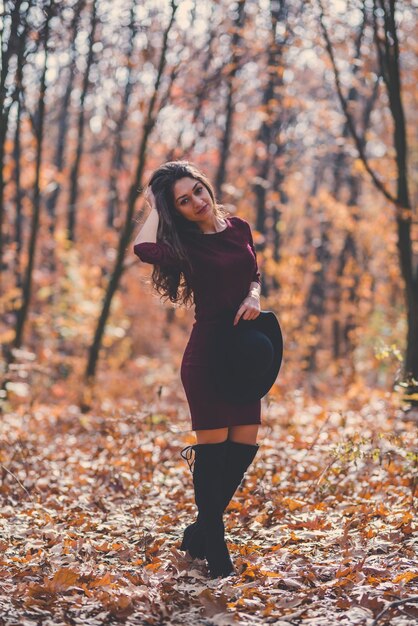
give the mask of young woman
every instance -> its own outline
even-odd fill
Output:
[[[144,262],[153,264],[152,282],[155,289],[173,303],[195,304],[195,320],[181,363],[181,378],[189,405],[193,430],[197,443],[182,450],[181,455],[189,461],[194,450],[193,482],[198,515],[197,520],[185,529],[180,549],[187,550],[193,558],[207,559],[211,578],[228,576],[235,572],[224,536],[223,513],[241,482],[259,447],[256,442],[260,419],[261,400],[238,404],[228,401],[218,393],[212,379],[210,366],[216,334],[221,324],[237,324],[240,319],[256,319],[260,313],[260,279],[250,226],[246,220],[236,216],[229,216],[223,207],[216,202],[214,190],[207,177],[192,164],[186,161],[166,162],[152,174],[146,194],[151,210],[134,242],[134,253]]]

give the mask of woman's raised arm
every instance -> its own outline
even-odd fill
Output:
[[[151,210],[145,221],[140,228],[134,243],[134,245],[141,243],[156,243],[157,232],[159,221],[159,217],[155,203],[155,198],[150,187],[147,188],[145,195],[145,200],[150,207],[151,205]]]
[[[159,216],[157,210],[153,207],[147,218],[142,226],[141,226],[139,231],[134,242],[134,245],[141,243],[156,243],[156,239],[158,226],[159,222]]]
[[[156,208],[155,199],[149,187],[145,195],[147,203],[152,207],[150,212],[142,226],[141,226],[133,245],[134,254],[140,258],[140,260],[148,263],[168,266],[178,264],[178,258],[169,245],[162,242],[157,242],[157,234],[159,222],[159,215]]]

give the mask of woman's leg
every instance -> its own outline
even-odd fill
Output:
[[[259,426],[258,424],[253,424],[249,425],[240,425],[229,427],[229,439],[235,442],[255,445],[257,441],[257,437]]]
[[[214,443],[219,443],[225,441],[228,437],[228,427],[223,428],[202,430],[195,430],[197,444]]]
[[[245,425],[229,427],[229,439],[228,443],[229,447],[225,470],[225,478],[223,484],[223,511],[227,507],[235,492],[240,484],[245,473],[258,451],[259,446],[256,443],[257,433],[259,425]],[[183,541],[181,545],[181,550],[188,550],[191,556],[203,559],[205,556],[205,547],[203,531],[199,524],[200,518],[199,515],[197,521],[187,527],[185,531]],[[209,443],[224,442],[226,434],[227,428],[202,431],[195,431],[198,438],[198,443],[208,435],[209,441],[204,441]]]
[[[181,549],[189,549],[189,553],[200,558],[205,556],[207,560],[211,577],[226,576],[236,573],[224,538],[223,507],[223,489],[228,441],[227,442],[228,428],[201,431],[196,431],[197,444],[192,447],[195,453],[194,458],[193,482],[198,516],[196,522],[185,530]],[[196,552],[188,544],[192,539],[194,529],[200,525],[201,531],[201,538]]]
[[[196,521],[189,525],[185,529],[180,549],[189,551],[190,555],[194,558],[205,559],[205,540],[203,530],[201,523],[201,515],[199,514]],[[226,441],[228,437],[228,427],[215,429],[200,429],[195,431],[196,441],[197,444],[211,444],[222,443]],[[199,527],[199,531],[194,540],[194,534]],[[192,472],[190,463],[189,462],[189,467]],[[188,448],[192,448],[194,446],[188,446]]]

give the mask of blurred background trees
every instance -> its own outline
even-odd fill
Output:
[[[360,385],[392,387],[401,383],[408,386],[411,401],[418,396],[412,379],[418,379],[418,246],[416,205],[417,187],[413,177],[417,159],[416,115],[416,2],[397,0],[335,0],[328,2],[293,0],[240,0],[236,2],[76,0],[63,3],[16,0],[2,4],[0,100],[0,242],[3,405],[22,399],[71,399],[90,404],[82,385],[99,380],[101,391],[140,398],[144,375],[164,358],[178,369],[194,313],[159,301],[149,288],[150,268],[133,256],[132,241],[143,215],[141,191],[153,169],[168,159],[189,159],[205,170],[216,186],[219,201],[252,224],[262,275],[263,308],[276,311],[285,334],[285,361],[277,383],[278,389],[306,385],[312,393],[340,393]]]

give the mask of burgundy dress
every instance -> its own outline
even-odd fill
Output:
[[[213,339],[219,324],[227,322],[232,324],[239,307],[248,294],[251,282],[260,282],[260,276],[250,227],[247,221],[237,216],[225,218],[227,226],[224,230],[209,234],[199,233],[187,236],[182,242],[188,253],[193,271],[191,283],[194,295],[195,311],[195,321],[183,357],[181,367],[181,379],[189,405],[193,430],[222,428],[236,425],[261,424],[261,400],[243,404],[234,404],[221,398],[214,388],[210,374],[208,362]],[[134,245],[134,252],[144,262],[162,265],[178,265],[166,244],[145,242]]]

